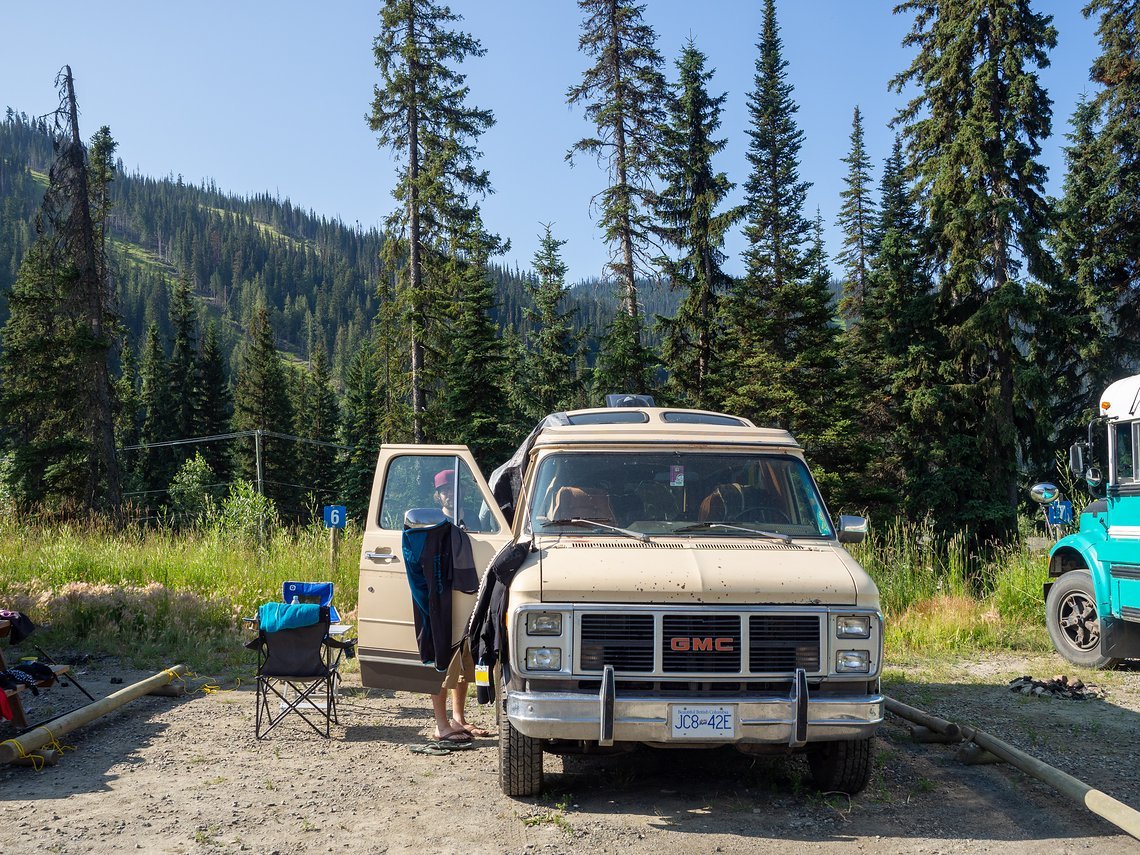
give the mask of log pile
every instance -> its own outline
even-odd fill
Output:
[[[1077,700],[1097,699],[1104,698],[1106,693],[1097,686],[1090,684],[1085,684],[1078,678],[1071,683],[1066,675],[1057,675],[1049,680],[1039,680],[1027,675],[1016,678],[1009,683],[1010,690],[1020,694],[1035,696],[1047,696],[1060,699]]]

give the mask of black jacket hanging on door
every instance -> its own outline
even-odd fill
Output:
[[[432,664],[440,671],[446,671],[451,659],[452,590],[474,593],[479,586],[469,536],[459,527],[446,521],[427,529],[404,529],[402,547],[406,571],[412,595],[414,624],[421,661],[425,664]]]

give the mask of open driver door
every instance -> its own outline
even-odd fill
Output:
[[[383,445],[379,455],[364,533],[360,560],[358,614],[358,652],[363,687],[435,693],[440,689],[443,673],[421,662],[414,630],[412,601],[402,550],[404,514],[415,507],[441,510],[470,536],[476,570],[480,579],[497,551],[512,538],[511,532],[468,448],[461,445]],[[459,642],[475,602],[475,595],[452,591],[452,644]],[[448,663],[437,663],[445,670]]]

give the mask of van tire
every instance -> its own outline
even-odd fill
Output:
[[[506,795],[514,797],[527,797],[540,795],[543,785],[543,759],[540,741],[519,732],[511,724],[505,710],[505,688],[498,704],[499,772],[501,790]]]
[[[822,792],[839,792],[854,796],[866,787],[872,771],[871,740],[867,738],[809,744],[807,748],[807,756],[814,785]]]
[[[1046,602],[1046,622],[1049,635],[1055,649],[1063,658],[1076,665],[1096,669],[1114,668],[1120,660],[1103,654],[1103,629],[1097,609],[1095,591],[1090,572],[1086,569],[1076,569],[1064,573],[1051,585]]]

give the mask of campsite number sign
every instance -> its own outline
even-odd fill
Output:
[[[324,506],[324,524],[326,528],[337,529],[343,529],[346,525],[346,507],[338,505],[331,505],[329,506]]]

